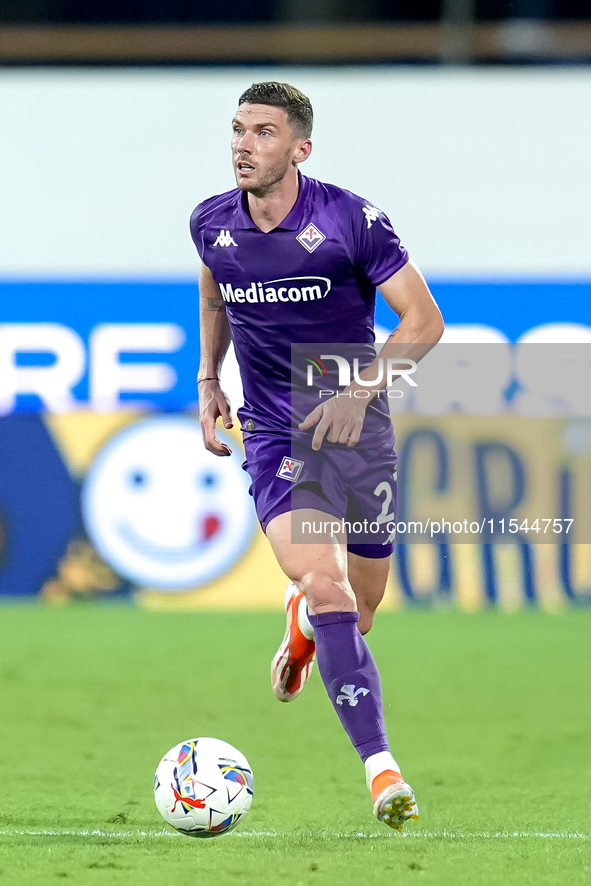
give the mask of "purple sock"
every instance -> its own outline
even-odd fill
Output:
[[[374,660],[368,647],[357,627],[358,612],[330,612],[309,617],[315,633],[316,652],[318,668],[325,687],[342,724],[363,762],[371,755],[389,750],[383,714],[380,679]]]

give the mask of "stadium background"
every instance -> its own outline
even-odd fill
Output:
[[[589,27],[578,8],[553,19],[551,5],[515,7],[512,19],[499,9],[449,3],[421,10],[421,23],[409,21],[407,11],[368,5],[359,23],[343,3],[303,5],[297,16],[289,2],[245,22],[215,21],[204,11],[190,15],[177,4],[161,28],[162,14],[138,15],[123,5],[113,25],[107,6],[93,17],[70,6],[47,3],[37,23],[25,4],[5,14],[0,33],[3,180],[0,213],[0,594],[61,602],[87,596],[127,598],[157,608],[273,608],[281,605],[283,580],[254,521],[240,469],[240,442],[234,433],[234,462],[219,461],[189,443],[197,440],[195,375],[198,363],[197,258],[188,234],[188,214],[202,198],[233,186],[226,134],[237,96],[252,80],[277,78],[297,83],[311,98],[316,112],[315,150],[304,172],[360,192],[388,213],[440,302],[452,340],[492,341],[502,346],[525,340],[587,342],[590,335],[591,257],[588,234],[591,71]],[[532,602],[550,609],[590,600],[590,546],[523,545],[398,548],[386,605],[451,602],[470,610],[494,603],[511,609]],[[421,415],[419,409],[396,419],[402,448],[419,428],[456,446],[447,419]],[[588,458],[591,442],[589,419],[582,413],[569,426],[578,457]],[[537,437],[509,441],[525,467],[534,472],[541,456]],[[135,524],[144,534],[139,554],[135,538],[112,539],[108,525]],[[231,360],[225,377],[235,406],[241,395]],[[472,443],[491,434],[490,418],[471,426]],[[160,492],[146,499],[146,470],[161,480]],[[380,304],[376,323],[387,330],[393,319]],[[573,454],[558,449],[555,470]],[[143,466],[129,457],[130,449],[146,456]],[[159,428],[170,435],[157,442],[149,435]],[[498,422],[495,439],[508,443]],[[219,494],[230,483],[232,496]]]

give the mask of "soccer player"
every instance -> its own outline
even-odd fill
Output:
[[[200,280],[201,360],[198,378],[201,421],[206,449],[219,456],[230,455],[229,447],[216,436],[216,421],[232,428],[230,404],[219,383],[223,358],[232,339],[243,382],[244,404],[239,413],[256,512],[279,564],[291,581],[286,594],[287,631],[272,664],[272,687],[280,701],[290,701],[300,694],[316,656],[320,674],[339,719],[363,761],[376,817],[399,831],[407,819],[419,817],[415,798],[391,753],[385,729],[379,674],[363,635],[369,631],[385,589],[394,539],[383,521],[394,517],[396,459],[393,432],[384,392],[386,377],[368,393],[368,381],[376,378],[377,357],[344,388],[292,421],[291,396],[291,344],[313,342],[372,344],[376,287],[400,320],[386,344],[399,357],[419,358],[442,336],[442,317],[418,269],[409,259],[386,216],[367,201],[343,189],[301,175],[299,165],[311,155],[312,108],[307,97],[288,83],[266,82],[254,84],[242,94],[232,124],[232,159],[237,188],[202,202],[191,216],[191,234],[202,261]],[[338,531],[321,540],[292,537],[292,519],[304,515],[313,522],[379,520],[380,531],[362,544]],[[344,110],[342,148],[351,151],[346,129],[354,125],[354,117]]]

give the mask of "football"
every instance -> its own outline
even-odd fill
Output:
[[[219,739],[202,737],[187,740],[173,747],[163,758],[158,766],[154,780],[154,794],[156,805],[166,822],[180,832],[188,836],[202,838],[215,837],[227,833],[235,827],[250,809],[253,796],[253,778],[252,771],[244,755],[231,745]]]

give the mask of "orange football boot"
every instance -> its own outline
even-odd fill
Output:
[[[307,638],[301,631],[298,619],[299,607],[306,605],[303,593],[298,590],[297,586],[291,583],[286,590],[285,601],[285,607],[287,618],[286,632],[282,642],[271,664],[271,680],[274,692],[279,701],[288,702],[296,698],[301,692],[310,674],[313,667],[315,653],[315,641]]]
[[[404,780],[400,773],[392,770],[385,770],[377,775],[372,781],[371,790],[372,800],[374,804],[374,814],[378,820],[399,831],[403,830],[404,823],[409,819],[418,820],[419,816],[417,805],[413,790]]]

